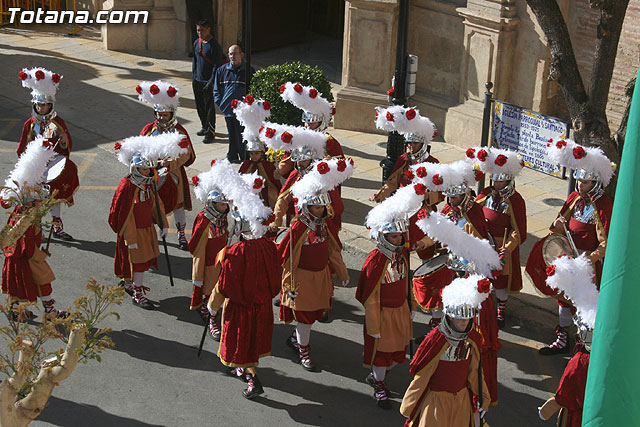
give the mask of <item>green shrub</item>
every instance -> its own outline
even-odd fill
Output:
[[[272,104],[271,114],[268,120],[272,122],[291,125],[302,125],[301,118],[302,111],[291,104],[282,100],[280,96],[280,86],[289,81],[307,86],[313,86],[327,99],[332,103],[334,99],[331,90],[331,86],[328,80],[317,66],[313,67],[299,62],[290,62],[280,65],[272,65],[257,71],[251,79],[249,93],[257,99],[266,99]]]

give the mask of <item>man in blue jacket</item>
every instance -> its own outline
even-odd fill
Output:
[[[229,138],[229,149],[227,155],[227,159],[232,163],[240,163],[246,159],[245,147],[242,138],[242,128],[235,116],[233,109],[231,105],[233,100],[242,100],[247,92],[247,80],[245,63],[243,61],[243,52],[239,45],[232,45],[229,49],[228,54],[230,62],[218,68],[216,72],[214,87],[214,98],[222,113],[225,117]],[[252,67],[250,75],[254,72]]]
[[[192,86],[197,110],[202,126],[201,130],[197,132],[197,135],[205,137],[203,141],[205,144],[213,142],[215,138],[215,128],[216,120],[215,107],[213,97],[213,89],[216,69],[223,64],[223,56],[221,47],[212,35],[210,25],[207,20],[202,20],[198,22],[196,29],[199,37],[194,41],[193,46],[194,52],[192,70]]]

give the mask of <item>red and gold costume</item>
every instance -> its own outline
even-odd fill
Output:
[[[117,233],[117,239],[114,266],[115,276],[125,280],[132,281],[133,272],[144,272],[152,265],[156,265],[156,261],[159,251],[157,235],[154,226],[154,222],[159,223],[157,216],[157,210],[154,193],[150,189],[142,190],[130,181],[130,177],[125,177],[121,181],[113,197],[109,214],[109,224],[113,231]],[[163,225],[168,225],[161,199],[158,201]],[[127,246],[136,244],[138,248],[132,249]]]
[[[596,284],[599,288],[603,261],[606,249],[608,232],[611,219],[612,205],[611,199],[605,194],[601,195],[593,204],[578,193],[574,191],[569,196],[560,211],[560,215],[567,219],[567,229],[571,232],[573,240],[579,252],[586,252],[588,257],[595,268]],[[546,239],[546,237],[536,243],[533,247],[526,266],[526,271],[530,276],[536,288],[546,295],[551,296],[556,296],[557,292],[546,285],[546,266],[542,253],[542,247]],[[551,233],[564,233],[562,228],[555,229],[550,227]]]
[[[194,222],[192,233],[188,246],[193,258],[192,271],[192,281],[203,282],[201,289],[194,286],[193,293],[190,305],[190,310],[198,310],[202,305],[203,297],[210,296],[218,280],[221,266],[217,261],[219,253],[225,249],[229,237],[226,217],[222,219],[214,218],[213,222],[210,217],[203,210],[197,216]]]
[[[555,395],[546,402],[540,409],[541,414],[547,419],[559,410],[561,411],[558,415],[558,425],[565,427],[580,427],[582,424],[582,415],[584,404],[585,392],[590,354],[587,350],[581,349],[571,358],[566,367]]]
[[[2,292],[8,295],[10,304],[17,301],[35,303],[37,298],[50,295],[52,291],[51,283],[56,277],[46,261],[47,254],[40,247],[42,239],[40,226],[31,225],[20,239],[12,246],[2,248],[5,256],[2,272]],[[9,217],[8,225],[13,226],[18,220],[17,214],[21,211],[22,207],[17,207]]]
[[[410,369],[413,379],[406,391],[399,411],[407,418],[404,426],[437,427],[473,427],[474,397],[480,393],[478,377],[480,353],[482,338],[476,331],[472,330],[467,337],[454,348],[439,328],[435,328],[424,339],[411,362]],[[483,374],[482,389],[482,409],[488,409],[491,400]],[[482,369],[485,373],[485,359],[482,357]],[[456,353],[457,357],[448,357],[447,353]]]
[[[417,163],[412,161],[408,158],[406,152],[398,157],[390,175],[386,182],[374,196],[375,202],[379,203],[383,201],[395,192],[399,188],[408,185],[412,182],[412,178],[408,172],[411,165]],[[440,163],[435,157],[429,155],[425,161],[431,163]]]
[[[59,177],[53,181],[49,183],[51,193],[57,189],[55,199],[64,202],[71,207],[74,203],[73,195],[79,186],[79,179],[76,165],[69,158],[72,148],[72,139],[64,121],[57,115],[52,119],[44,123],[40,122],[33,117],[30,118],[24,123],[20,140],[17,150],[18,157],[24,152],[29,142],[33,141],[38,135],[51,140],[51,143],[55,145],[58,138],[66,142],[66,148],[62,148],[61,143],[56,144],[54,152],[66,158],[65,168]]]
[[[273,224],[277,226],[282,226],[285,214],[292,218],[298,214],[290,189],[293,184],[302,178],[298,171],[293,170],[282,187],[274,208],[274,219]],[[341,227],[341,215],[344,210],[344,205],[342,201],[338,187],[328,192],[331,199],[331,205],[327,206],[328,218],[339,230]]]
[[[170,173],[166,180],[169,181],[175,177],[177,181],[174,186],[167,182],[158,191],[160,197],[167,208],[172,207],[166,212],[169,213],[175,209],[182,208],[189,211],[192,209],[192,204],[188,179],[185,168],[191,165],[196,160],[196,155],[186,129],[181,124],[176,124],[175,131],[185,136],[189,141],[188,152],[178,158],[165,163]],[[155,120],[144,126],[140,133],[143,136],[157,135],[166,132],[160,129]]]
[[[250,174],[257,171],[259,175],[265,179],[265,185],[260,194],[261,199],[265,202],[265,204],[273,209],[275,206],[282,186],[279,180],[274,177],[274,174],[276,170],[274,164],[263,158],[256,162],[249,160],[244,161],[240,166],[239,173],[244,174]]]
[[[356,293],[356,299],[365,307],[363,365],[369,369],[372,365],[391,367],[393,362],[402,363],[405,359],[407,346],[413,335],[411,316],[408,304],[408,286],[409,252],[404,247],[401,253],[394,253],[392,261],[378,249],[374,249],[366,259],[361,272]],[[371,336],[380,334],[380,338],[375,338]]]
[[[299,219],[294,219],[284,238],[278,246],[278,253],[283,270],[282,281],[282,293],[280,311],[280,320],[289,323],[295,320],[301,323],[312,324],[323,317],[324,311],[330,308],[330,301],[333,294],[333,284],[331,276],[330,266],[341,281],[349,280],[348,272],[341,255],[342,248],[337,236],[338,232],[331,221],[324,222],[313,231]],[[295,291],[300,294],[293,300],[287,295],[287,291]]]
[[[209,303],[210,308],[216,311],[224,303],[221,340],[218,355],[223,364],[232,367],[253,367],[258,365],[260,358],[270,355],[273,330],[273,319],[272,300],[280,291],[281,277],[277,251],[275,245],[265,237],[253,240],[242,240],[229,248],[222,258],[220,275]]]
[[[476,202],[481,206],[488,225],[488,230],[493,237],[497,248],[504,247],[510,254],[504,258],[505,264],[499,277],[492,279],[492,284],[495,289],[507,289],[511,293],[518,293],[522,288],[522,278],[520,266],[519,246],[526,240],[527,234],[526,223],[527,225],[525,201],[517,191],[503,201],[496,203],[494,199],[497,198],[491,187],[487,187],[476,197]],[[502,242],[506,232],[506,242]]]

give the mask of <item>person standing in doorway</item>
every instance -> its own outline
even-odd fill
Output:
[[[228,50],[229,62],[216,70],[215,81],[213,90],[215,103],[217,104],[224,115],[228,131],[229,143],[229,149],[226,157],[232,163],[240,163],[246,159],[246,151],[242,139],[242,127],[235,116],[233,109],[233,105],[240,100],[244,99],[247,92],[247,77],[246,68],[243,58],[244,54],[240,46],[236,45],[231,45]],[[251,68],[250,75],[255,71]]]
[[[196,28],[198,37],[193,43],[194,55],[192,64],[192,84],[198,115],[200,119],[202,127],[196,134],[200,136],[205,136],[203,142],[206,144],[214,141],[215,137],[215,132],[216,116],[213,95],[214,80],[217,68],[223,64],[223,59],[222,48],[212,35],[209,21],[205,20],[198,21]]]
[[[212,3],[211,0],[186,0],[186,6],[189,23],[192,46],[199,36],[197,33],[197,23],[204,19],[213,25],[215,24],[213,13]],[[189,52],[189,57],[192,57],[196,51]]]

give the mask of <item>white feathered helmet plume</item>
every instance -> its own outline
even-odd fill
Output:
[[[213,187],[220,189],[227,200],[232,202],[234,206],[233,214],[236,221],[234,232],[250,239],[256,239],[262,237],[267,230],[266,224],[273,210],[266,206],[257,194],[256,177],[254,177],[252,186],[247,181],[252,175],[243,176],[235,171],[227,159],[212,161],[212,165],[210,170],[199,174],[193,177],[192,181],[195,187],[194,194],[202,201]],[[260,177],[260,187],[265,184]]]
[[[126,166],[130,166],[133,158],[138,157],[145,159],[151,163],[151,167],[155,166],[157,162],[161,160],[177,158],[187,153],[189,145],[189,140],[183,135],[177,132],[167,132],[162,134],[147,136],[133,136],[115,144],[114,148],[118,153],[118,160]]]
[[[366,216],[365,223],[369,231],[372,238],[378,240],[380,235],[395,232],[406,232],[408,229],[408,218],[412,216],[421,207],[426,191],[424,185],[420,183],[416,183],[399,188],[394,194],[370,210]]]
[[[0,203],[4,208],[8,208],[15,204],[23,205],[31,201],[45,198],[49,196],[49,191],[48,186],[42,186],[44,176],[48,162],[57,154],[51,148],[44,138],[39,136],[28,144],[26,149],[19,158],[12,171],[5,181],[4,187],[0,192]]]
[[[328,192],[336,188],[353,175],[354,171],[354,163],[351,158],[341,159],[333,159],[315,161],[308,172],[299,180],[293,184],[290,190],[297,208],[308,214],[307,206],[318,205],[325,206],[331,203]]]
[[[438,135],[434,125],[429,118],[421,116],[417,107],[393,106],[388,107],[376,107],[376,117],[375,122],[378,129],[390,132],[396,131],[404,136],[407,142],[419,142],[423,144],[418,152],[410,154],[413,161],[422,162],[428,158],[430,149],[429,142]]]
[[[472,274],[467,277],[454,279],[451,284],[447,285],[442,291],[443,312],[449,317],[457,319],[472,319],[481,307],[482,304],[490,294],[491,284],[490,280],[478,274]]]
[[[552,288],[562,292],[568,298],[573,302],[577,310],[574,320],[576,324],[580,329],[589,330],[594,330],[599,293],[595,285],[593,267],[590,261],[584,253],[576,258],[572,258],[565,256],[559,258],[547,267],[546,273],[547,275],[546,284]]]
[[[439,191],[449,197],[466,194],[472,185],[484,176],[475,171],[472,165],[462,160],[449,164],[425,162],[416,165],[412,165],[410,169],[413,175],[408,175],[414,182],[423,184],[428,191]]]
[[[502,271],[502,265],[498,254],[487,240],[478,238],[467,233],[442,214],[435,212],[429,212],[425,209],[418,210],[416,225],[430,238],[439,242],[448,249],[451,255],[449,264],[452,268],[474,273],[478,273],[484,276],[491,277],[494,271]]]
[[[168,112],[175,113],[179,105],[179,94],[176,86],[168,82],[158,80],[153,82],[147,81],[142,81],[136,88],[136,92],[139,94],[138,99],[142,102],[152,104],[155,112]]]
[[[555,141],[551,140],[547,143],[549,160],[560,165],[574,170],[574,178],[578,180],[590,180],[597,181],[600,185],[605,187],[609,184],[614,172],[614,166],[601,149],[596,147],[584,147],[569,139]]]
[[[508,181],[512,180],[520,174],[524,166],[524,162],[519,154],[515,151],[500,149],[493,147],[474,147],[466,149],[466,155],[473,165],[486,174],[494,181]]]
[[[291,157],[292,161],[296,161],[320,159],[324,156],[325,152],[327,138],[326,134],[317,132],[303,127],[277,124],[268,122],[265,122],[259,130],[259,138],[268,147],[274,150],[284,150],[292,153]]]
[[[19,73],[19,78],[22,82],[22,86],[31,89],[32,103],[54,103],[58,86],[62,77],[61,75],[40,67],[36,67],[29,69],[22,69]]]
[[[271,104],[266,100],[255,100],[253,96],[247,94],[242,101],[237,100],[233,100],[231,104],[237,119],[244,128],[243,133],[243,138],[247,145],[247,151],[265,151],[264,143],[259,139],[259,132],[265,119],[270,115]]]
[[[304,86],[299,83],[286,82],[280,86],[281,97],[284,101],[292,103],[296,107],[303,110],[302,119],[303,123],[315,123],[319,122],[321,124],[315,131],[323,132],[329,124],[335,110],[327,99],[324,98],[314,86]]]

